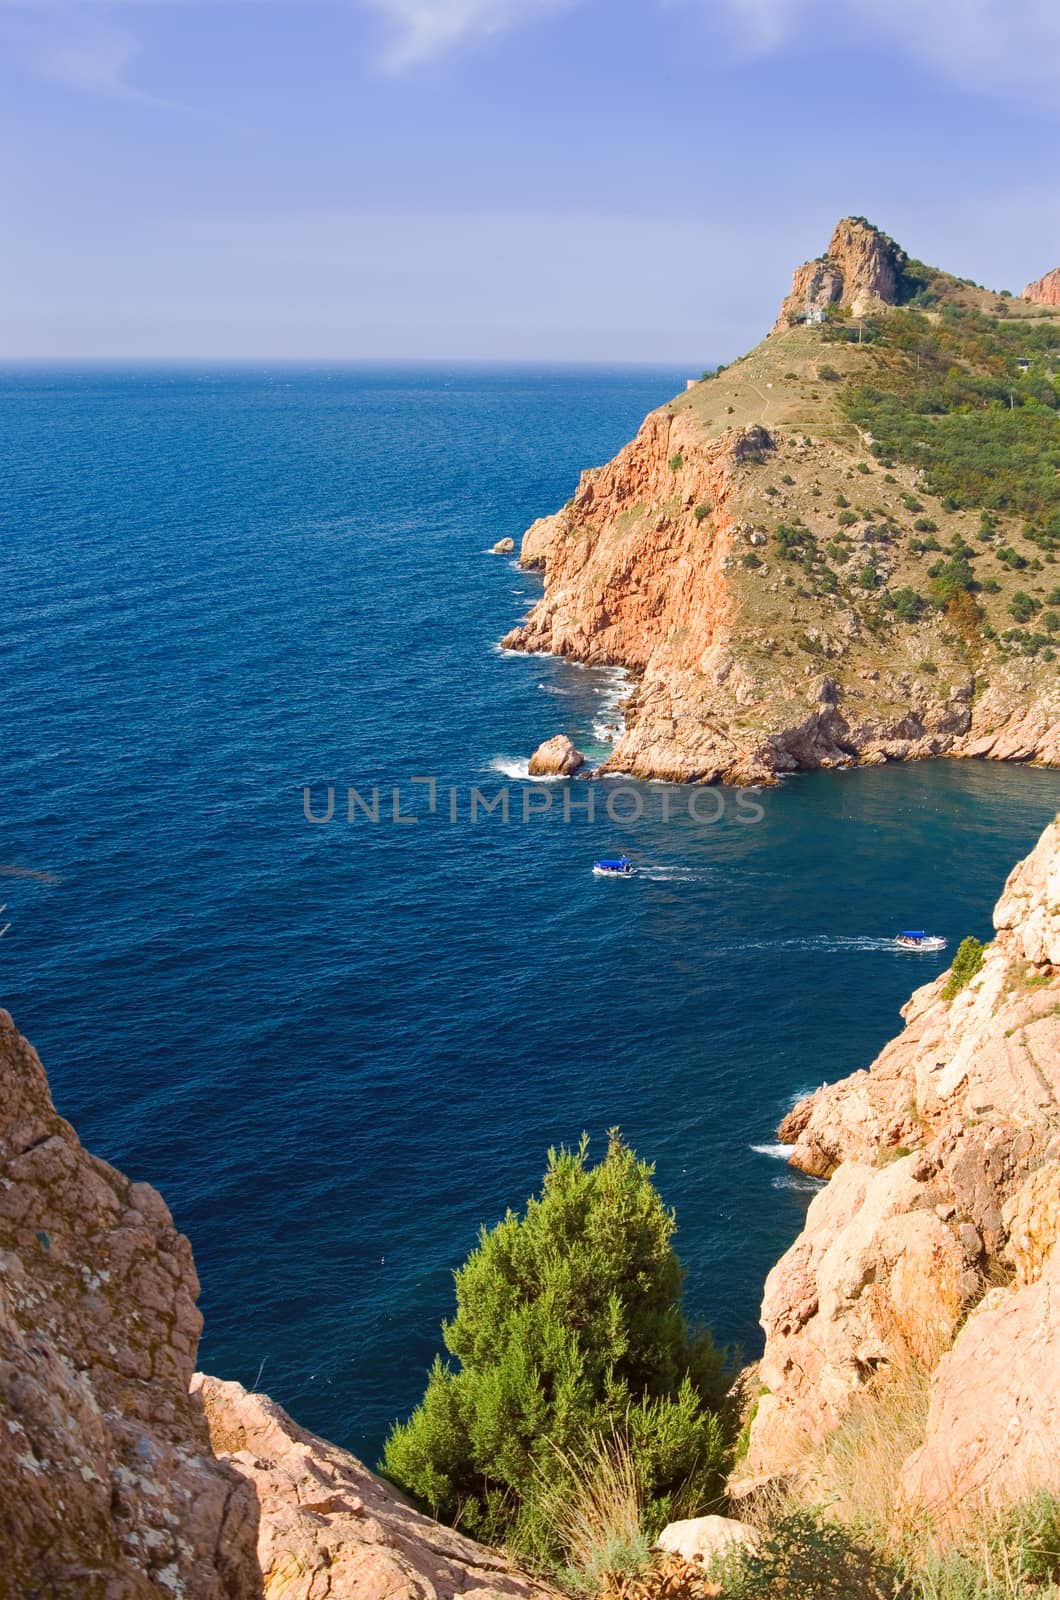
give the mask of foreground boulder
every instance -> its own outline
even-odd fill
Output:
[[[24,1600],[156,1600],[161,1593],[196,1600],[250,1600],[261,1591],[255,1548],[259,1508],[252,1487],[212,1454],[203,1411],[187,1394],[201,1325],[192,1253],[155,1189],[129,1180],[82,1148],[72,1127],[54,1112],[41,1063],[5,1012],[0,1012],[0,1485],[0,1593]]]
[[[566,735],[556,735],[542,743],[530,758],[529,769],[530,776],[571,776],[585,764],[585,757]]]
[[[214,1449],[252,1488],[262,1507],[258,1552],[267,1600],[302,1600],[318,1594],[332,1600],[432,1600],[441,1596],[509,1596],[516,1600],[542,1600],[551,1591],[520,1573],[500,1553],[483,1547],[412,1509],[398,1494],[349,1453],[299,1428],[277,1404],[236,1384],[199,1375],[194,1384],[204,1403]]]
[[[715,1558],[736,1546],[741,1546],[753,1552],[758,1548],[758,1536],[752,1527],[738,1520],[716,1515],[707,1515],[668,1524],[659,1537],[656,1548],[681,1558],[688,1564],[702,1564],[708,1568]]]
[[[986,1499],[1002,1502],[1057,1483],[1055,1440],[1060,1417],[1060,870],[1060,824],[1054,822],[1009,879],[994,914],[996,936],[970,982],[947,998],[945,975],[916,993],[905,1009],[907,1028],[868,1069],[820,1090],[796,1109],[781,1127],[796,1166],[830,1181],[809,1207],[804,1230],[767,1279],[762,1317],[767,1342],[759,1373],[763,1387],[751,1431],[745,1471],[753,1477],[801,1474],[857,1402],[870,1398],[891,1373],[931,1374],[928,1422],[899,1476],[907,1509],[930,1510],[939,1523]]]

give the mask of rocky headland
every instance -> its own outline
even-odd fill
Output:
[[[609,464],[585,471],[568,505],[534,523],[522,539],[521,563],[543,571],[543,597],[504,645],[628,669],[635,681],[625,710],[625,727],[604,769],[679,781],[765,783],[793,770],[948,755],[1060,764],[1060,679],[1052,640],[1060,591],[1052,582],[1060,524],[1054,472],[1037,500],[991,465],[1012,434],[1029,461],[1060,458],[1056,373],[1060,328],[1044,306],[994,294],[916,262],[864,219],[845,219],[823,257],[799,269],[772,334],[744,358],[698,383],[647,418],[636,437]]]

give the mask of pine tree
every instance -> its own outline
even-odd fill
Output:
[[[654,1168],[639,1160],[612,1129],[606,1159],[590,1168],[585,1135],[577,1151],[551,1150],[540,1195],[530,1199],[523,1217],[510,1211],[494,1229],[481,1231],[478,1245],[456,1276],[456,1316],[443,1327],[445,1345],[459,1366],[436,1359],[423,1400],[407,1423],[395,1425],[386,1445],[383,1471],[440,1516],[485,1539],[507,1542],[539,1556],[550,1556],[550,1507],[572,1465],[602,1439],[619,1438],[629,1449],[651,1531],[678,1511],[699,1508],[718,1492],[726,1440],[722,1419],[724,1364],[707,1333],[690,1333],[681,1308],[682,1271],[671,1242],[677,1224],[653,1185]]]

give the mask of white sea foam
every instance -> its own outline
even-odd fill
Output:
[[[792,1146],[778,1143],[770,1144],[755,1144],[750,1147],[753,1152],[787,1162],[792,1152]]]
[[[498,755],[489,762],[488,769],[513,781],[526,782],[557,782],[564,781],[563,776],[558,774],[540,775],[530,775],[528,759],[521,759]]]
[[[793,1172],[777,1176],[772,1179],[771,1185],[774,1189],[794,1191],[809,1194],[817,1193],[822,1186],[822,1180],[817,1180],[805,1174],[798,1174]]]

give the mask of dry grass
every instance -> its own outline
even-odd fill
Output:
[[[643,1526],[644,1490],[630,1446],[623,1433],[616,1431],[593,1440],[577,1459],[557,1449],[563,1469],[561,1481],[548,1489],[546,1516],[554,1545],[564,1552],[563,1579],[574,1589],[593,1593],[613,1590],[618,1582],[645,1570],[650,1560],[649,1542]]]
[[[916,1361],[905,1361],[885,1371],[862,1393],[825,1445],[803,1486],[803,1496],[812,1503],[827,1505],[832,1516],[846,1524],[870,1533],[876,1543],[889,1544],[900,1529],[899,1494],[902,1466],[924,1441],[929,1402],[930,1376]]]

